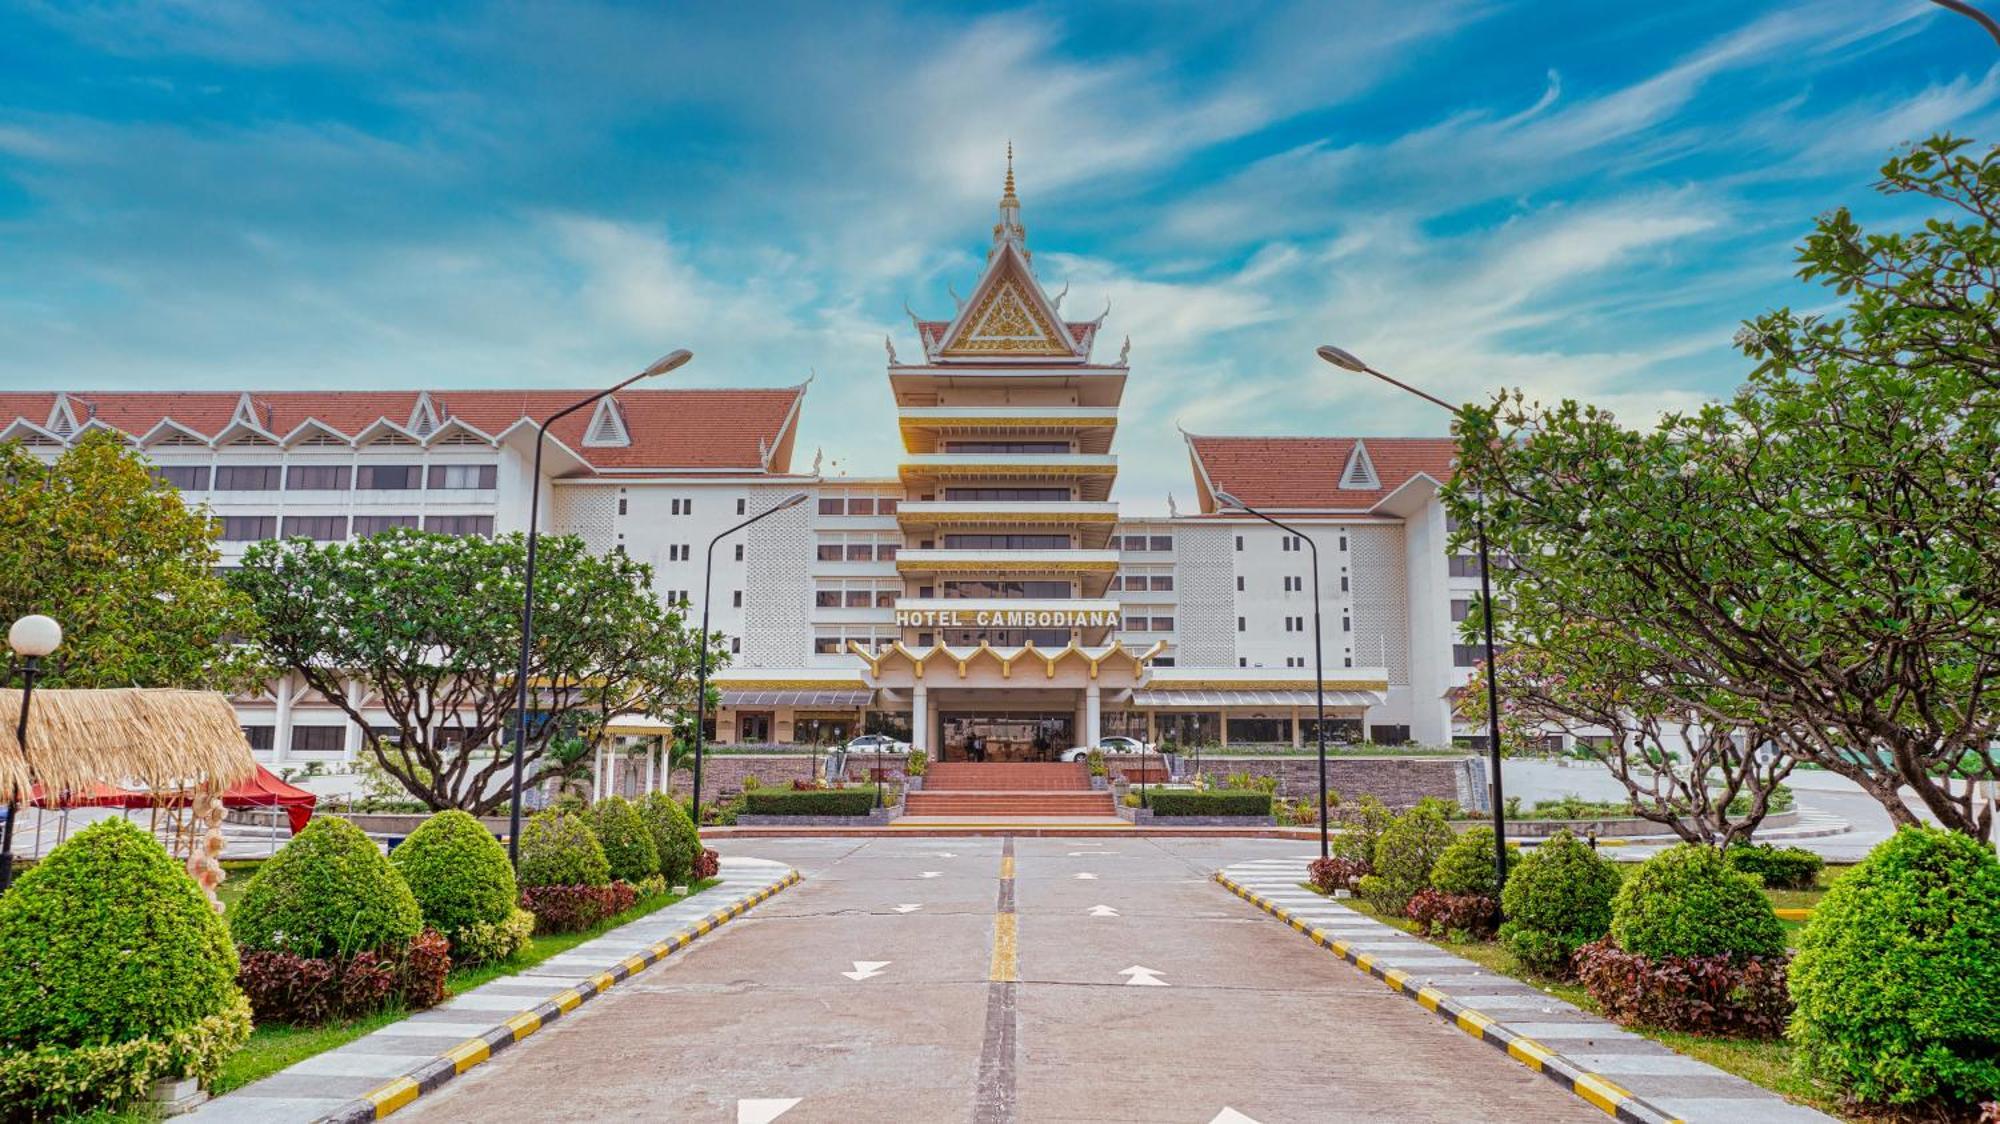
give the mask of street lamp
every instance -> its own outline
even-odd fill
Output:
[[[17,724],[17,742],[25,765],[27,757],[27,735],[30,705],[35,681],[39,673],[41,659],[53,653],[61,645],[63,633],[59,623],[46,615],[32,614],[18,619],[8,631],[8,645],[22,661],[23,690]],[[13,872],[12,844],[19,803],[17,791],[10,790],[6,806],[7,814],[4,826],[0,826],[0,893],[10,888]]]
[[[1479,558],[1486,689],[1488,714],[1492,817],[1495,842],[1496,885],[1504,886],[1507,877],[1500,718],[1493,620],[1494,616],[1490,579],[1490,552],[1482,514],[1475,512],[1475,527]],[[1460,407],[1376,370],[1352,353],[1327,344],[1316,349],[1316,353],[1323,360],[1341,369],[1369,375],[1448,411],[1455,417],[1462,417],[1464,411]],[[1483,495],[1480,499],[1480,513],[1483,509]]]
[[[1316,736],[1318,760],[1318,803],[1321,858],[1330,856],[1326,741],[1322,639],[1322,618],[1320,602],[1318,547],[1312,536],[1251,507],[1227,491],[1216,491],[1212,494],[1219,506],[1241,511],[1305,541],[1311,552],[1316,714]]]
[[[522,620],[517,679],[517,723],[512,765],[510,824],[508,847],[510,863],[518,868],[524,759],[528,722],[530,657],[532,643],[542,458],[548,426],[564,417],[645,379],[670,372],[686,364],[692,357],[691,350],[677,349],[620,383],[575,402],[537,424],[537,436],[529,487],[531,500],[527,533]]]
[[[692,792],[693,818],[699,823],[701,806],[700,791],[703,756],[706,691],[709,662],[709,606],[714,551],[719,542],[730,535],[774,514],[801,505],[811,497],[809,493],[802,491],[788,496],[775,505],[722,531],[713,538],[707,548],[704,574],[701,629],[699,640],[695,742],[692,770]]]

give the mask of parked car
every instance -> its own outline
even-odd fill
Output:
[[[1096,748],[1107,756],[1136,755],[1143,753],[1158,753],[1157,748],[1139,739],[1120,735],[1113,735],[1101,738]],[[1090,747],[1079,746],[1064,751],[1060,759],[1064,762],[1084,761],[1091,751]]]
[[[909,742],[897,740],[883,734],[865,734],[851,739],[844,748],[847,755],[865,757],[879,753],[886,757],[896,755],[906,755],[913,749]]]

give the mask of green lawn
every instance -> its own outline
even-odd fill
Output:
[[[317,1027],[257,1026],[245,1046],[227,1061],[210,1092],[220,1095],[260,1079],[304,1059],[345,1044],[405,1017],[409,1012],[394,1008],[357,1020]],[[458,994],[497,978],[519,973],[606,932],[682,900],[686,895],[665,893],[639,903],[589,931],[534,937],[523,951],[508,961],[452,970],[447,979],[451,994]],[[240,871],[233,871],[218,893],[226,906],[241,895]],[[690,886],[691,895],[715,884],[711,878]]]

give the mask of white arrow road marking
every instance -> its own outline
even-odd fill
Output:
[[[1208,1124],[1260,1124],[1256,1120],[1232,1108],[1225,1106]]]
[[[1079,872],[1073,878],[1080,880],[1093,880],[1097,879],[1097,875],[1089,872]]]
[[[1126,986],[1170,986],[1158,977],[1159,971],[1141,966],[1134,965],[1118,973],[1127,977]]]
[[[854,971],[840,973],[851,980],[862,981],[882,974],[881,970],[893,962],[854,961]]]
[[[900,914],[907,914],[922,909],[921,904],[915,903],[903,903],[895,906],[894,911]]]
[[[1102,904],[1098,904],[1090,909],[1088,912],[1090,916],[1099,917],[1116,917],[1120,915],[1115,908]]]
[[[951,859],[958,857],[955,853],[949,852],[935,852],[935,856],[940,858]]]
[[[942,871],[925,871],[920,874],[921,878],[927,879],[941,877]]]
[[[801,1102],[801,1098],[770,1098],[768,1099],[744,1099],[737,1102],[737,1124],[768,1124]]]
[[[1116,855],[1121,852],[1106,850],[1079,850],[1067,852],[1068,857],[1073,857],[1097,855]]]

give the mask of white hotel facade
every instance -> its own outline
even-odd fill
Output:
[[[890,346],[887,381],[906,451],[894,478],[827,478],[794,469],[794,446],[808,387],[749,390],[630,389],[552,427],[540,478],[531,472],[536,422],[574,399],[575,391],[0,393],[0,436],[53,454],[94,427],[117,431],[220,523],[224,566],[259,538],[298,535],[335,541],[401,525],[471,535],[525,530],[532,491],[540,491],[543,527],[650,563],[662,599],[699,600],[707,545],[718,532],[802,489],[814,498],[723,541],[716,550],[711,613],[731,652],[714,733],[720,743],[832,744],[869,729],[896,731],[941,760],[961,759],[977,738],[989,760],[1029,759],[1115,733],[1190,744],[1311,743],[1314,699],[1310,551],[1276,527],[1217,508],[1220,490],[1310,532],[1320,551],[1326,699],[1333,737],[1348,741],[1484,744],[1477,730],[1454,721],[1449,700],[1477,662],[1456,631],[1478,581],[1473,560],[1450,554],[1438,490],[1452,469],[1451,442],[1440,439],[1184,435],[1199,511],[1165,518],[1123,519],[1111,496],[1126,357],[1098,358],[1101,320],[1068,322],[1035,277],[1010,173],[983,276],[951,320],[914,321],[919,350],[904,362]],[[270,763],[352,762],[362,731],[291,677],[238,704],[254,747]]]

